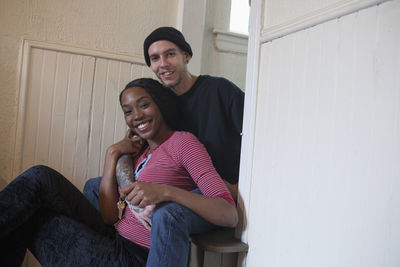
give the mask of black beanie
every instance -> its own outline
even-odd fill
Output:
[[[148,52],[148,50],[151,44],[157,41],[162,40],[166,40],[170,41],[175,44],[181,49],[186,52],[191,56],[193,55],[190,45],[186,42],[184,37],[182,33],[176,29],[172,27],[162,27],[155,29],[145,40],[143,46],[144,50],[144,54],[145,60],[147,65],[150,66],[150,60]]]

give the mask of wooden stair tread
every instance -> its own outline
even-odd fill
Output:
[[[248,252],[248,245],[244,243],[240,240],[234,237],[234,228],[219,228],[205,233],[191,235],[191,241],[197,246],[205,251],[223,253]]]

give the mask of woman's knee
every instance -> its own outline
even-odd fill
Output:
[[[56,171],[47,166],[43,165],[35,165],[26,170],[18,176],[16,180],[21,179],[31,181],[37,181],[45,179],[53,173],[56,172]]]
[[[41,173],[45,172],[46,173],[56,171],[51,168],[47,166],[43,165],[36,165],[34,166],[33,166],[26,171],[27,172]]]
[[[20,175],[16,180],[24,181],[28,186],[28,184],[40,188],[41,191],[46,190],[54,190],[58,188],[61,190],[71,185],[73,185],[64,176],[55,170],[47,166],[41,165],[37,165],[30,168]]]

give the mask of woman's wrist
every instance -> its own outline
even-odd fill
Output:
[[[176,192],[178,188],[173,186],[168,186],[170,185],[163,184],[162,187],[162,194],[163,198],[162,201],[165,202],[178,202],[176,197],[179,192]]]
[[[114,160],[118,160],[118,159],[121,155],[121,154],[118,150],[114,145],[111,145],[111,146],[107,148],[106,153],[106,159]]]

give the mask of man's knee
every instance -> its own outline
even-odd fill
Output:
[[[193,211],[177,203],[173,202],[168,202],[157,206],[157,207],[153,212],[152,217],[152,221],[158,222],[159,220],[172,219],[176,221],[177,222],[188,222],[188,218],[193,214]],[[201,194],[200,188],[199,190],[198,188],[190,192],[194,193]]]
[[[100,209],[99,205],[98,200],[99,189],[101,181],[101,177],[97,177],[95,178],[91,178],[85,183],[83,191],[84,196],[88,199],[91,204],[99,211]]]
[[[101,177],[97,177],[95,178],[91,178],[88,180],[86,182],[84,186],[83,192],[86,197],[88,195],[86,194],[91,194],[95,193],[96,195],[98,194],[101,181]]]
[[[155,209],[152,215],[152,227],[155,227],[160,226],[164,227],[168,225],[174,225],[179,227],[183,230],[184,226],[189,222],[185,219],[187,218],[186,213],[191,211],[188,209],[179,204],[172,202],[168,203],[163,204]]]

